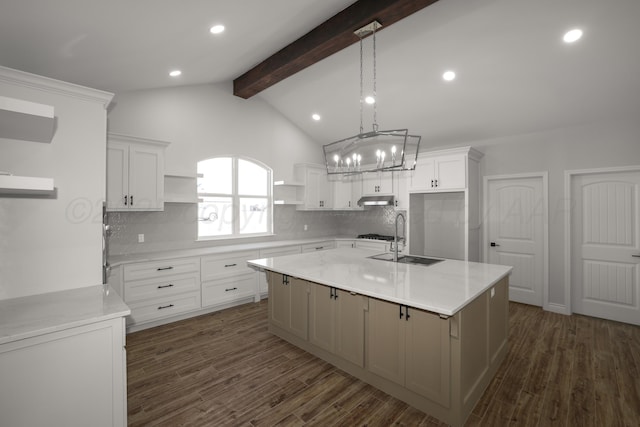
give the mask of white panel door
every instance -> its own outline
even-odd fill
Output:
[[[630,171],[577,175],[572,178],[571,189],[573,204],[571,223],[572,247],[571,290],[572,310],[577,313],[640,325],[640,273],[640,217],[639,208],[640,186],[640,172]]]
[[[543,306],[544,266],[544,226],[546,219],[546,202],[543,190],[543,177],[537,177],[521,177],[494,179],[488,180],[487,233],[489,245],[487,249],[489,263],[513,266],[513,270],[509,282],[509,300],[539,306]]]

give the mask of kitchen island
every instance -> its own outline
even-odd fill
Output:
[[[508,278],[512,267],[448,260],[427,266],[398,263],[370,258],[378,252],[358,249],[336,249],[316,253],[249,260],[249,265],[266,270],[269,278],[269,328],[271,332],[370,384],[451,425],[462,426],[507,354],[508,320]]]

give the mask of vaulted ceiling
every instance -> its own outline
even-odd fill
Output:
[[[640,37],[640,0],[441,0],[380,31],[377,37],[378,122],[383,129],[409,128],[410,133],[422,135],[424,146],[441,146],[574,125],[607,118],[640,115],[640,59],[636,45]],[[3,0],[0,10],[0,65],[113,92],[119,92],[190,84],[219,83],[232,85],[232,81],[349,6],[354,0],[190,0],[182,3],[169,0],[104,1],[90,0]],[[359,93],[360,89],[359,52],[357,44],[345,48],[279,82],[252,97],[267,102],[320,143],[327,143],[357,133],[360,119]],[[561,42],[564,32],[576,26],[584,30],[584,38],[570,45]],[[217,36],[208,33],[209,26],[223,22],[227,31]],[[448,69],[457,73],[455,81],[445,82],[440,76]],[[370,126],[372,111],[370,105],[364,108],[365,127]],[[370,67],[370,43],[365,39],[365,67]],[[178,67],[184,73],[177,79],[169,78],[168,72]],[[370,70],[365,69],[365,86],[371,86]],[[323,117],[318,122],[311,119],[313,112]]]

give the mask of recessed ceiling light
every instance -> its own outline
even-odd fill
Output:
[[[210,32],[213,34],[219,34],[223,32],[224,32],[225,28],[224,25],[215,25],[210,28]]]
[[[451,81],[455,79],[456,75],[454,71],[446,71],[442,76],[445,81]]]
[[[319,114],[315,113],[312,115],[312,119],[316,121],[318,121],[322,118],[321,117]]]
[[[179,70],[174,70],[169,73],[169,75],[172,77],[177,77],[181,75],[183,73]]]
[[[568,43],[572,43],[578,40],[582,37],[583,34],[582,30],[578,29],[572,29],[564,34],[563,38],[564,42]]]
[[[365,102],[368,104],[374,104],[375,102],[375,98],[372,96],[369,96],[365,97]]]

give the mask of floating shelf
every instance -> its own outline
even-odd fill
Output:
[[[197,175],[184,175],[164,174],[165,203],[198,203],[197,190],[196,183]]]
[[[290,181],[283,181],[274,181],[274,205],[304,205],[303,201],[299,200],[299,194],[298,189],[304,188],[304,184],[300,182]]]
[[[55,124],[54,115],[54,107],[47,105],[1,96],[0,97],[0,138],[14,139],[19,140],[38,142],[50,143],[53,137]]]
[[[8,175],[0,175],[0,194],[19,194],[30,195],[47,194],[54,191],[54,180],[51,178],[29,177]]]
[[[274,203],[276,205],[302,205],[303,203],[302,201],[292,200],[275,200]]]
[[[281,180],[283,181],[274,181],[273,185],[276,186],[280,186],[303,187],[305,183],[289,181],[285,181]]]

